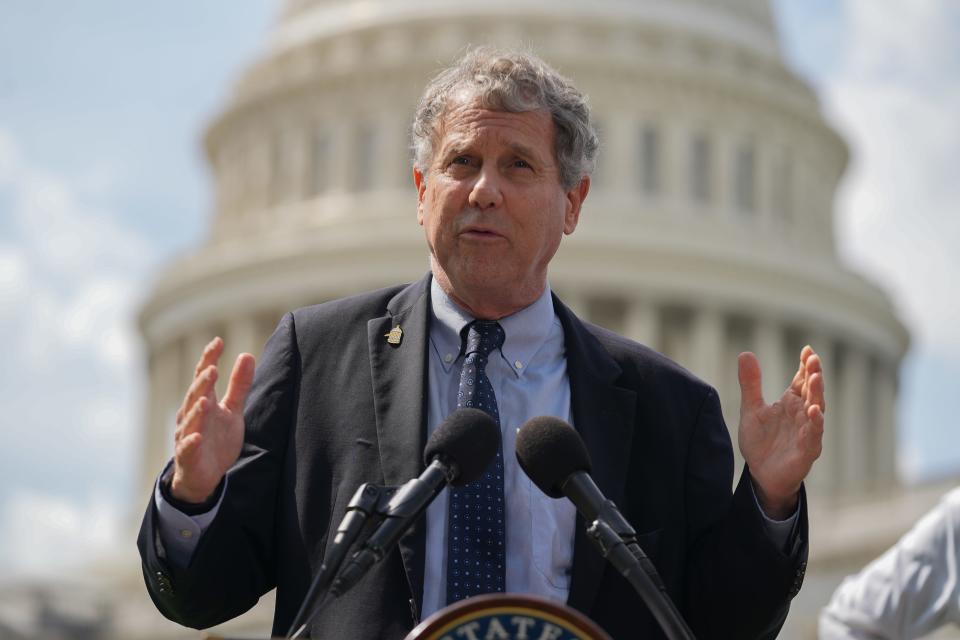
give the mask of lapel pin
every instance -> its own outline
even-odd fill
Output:
[[[388,333],[383,336],[387,338],[387,343],[395,346],[400,345],[402,340],[403,334],[401,327],[397,325]]]

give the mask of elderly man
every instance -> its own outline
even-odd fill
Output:
[[[319,563],[330,530],[339,522],[355,489],[364,482],[399,484],[421,472],[420,457],[427,435],[477,387],[488,389],[486,408],[502,427],[502,450],[485,490],[504,505],[502,523],[463,548],[449,543],[472,498],[456,491],[439,496],[420,523],[354,589],[320,612],[313,629],[326,637],[401,638],[423,617],[454,601],[486,590],[540,594],[580,609],[617,638],[661,637],[655,622],[625,581],[591,548],[568,501],[548,499],[525,477],[513,458],[517,427],[536,415],[556,415],[576,426],[591,454],[596,482],[633,524],[680,611],[701,638],[775,637],[803,577],[807,527],[801,483],[820,451],[823,425],[823,382],[818,356],[805,347],[794,380],[775,404],[763,403],[758,362],[751,353],[739,356],[742,399],[740,446],[747,464],[734,494],[731,446],[715,390],[652,350],[577,319],[550,291],[546,271],[563,237],[576,229],[598,146],[584,96],[543,62],[527,54],[474,50],[428,85],[413,123],[418,214],[430,252],[430,273],[421,281],[291,312],[281,321],[256,368],[249,353],[238,357],[222,402],[213,394],[223,342],[214,339],[203,353],[177,419],[175,458],[161,475],[144,520],[139,541],[148,587],[159,609],[171,619],[197,628],[217,624],[249,609],[264,592],[277,587],[274,632],[285,633]],[[460,584],[461,554],[482,554],[495,549],[483,584]]]

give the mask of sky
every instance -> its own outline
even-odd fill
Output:
[[[225,102],[233,79],[260,52],[277,8],[274,0],[138,3],[116,0],[83,3],[11,0],[0,14],[0,346],[0,396],[5,444],[0,450],[0,581],[24,575],[60,575],[119,545],[131,546],[130,529],[142,508],[136,495],[145,395],[144,361],[134,316],[159,268],[202,241],[210,215],[210,182],[198,141],[206,125]],[[960,377],[960,307],[953,284],[960,272],[960,180],[954,179],[960,146],[960,6],[952,0],[912,0],[908,4],[863,0],[778,0],[774,2],[787,61],[820,93],[825,116],[849,142],[853,157],[836,202],[836,235],[844,263],[883,286],[914,338],[901,372],[899,467],[909,482],[960,472],[960,455],[952,400]]]

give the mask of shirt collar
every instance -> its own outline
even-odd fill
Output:
[[[555,314],[550,287],[548,283],[541,296],[531,304],[517,312],[499,320],[505,334],[505,340],[501,350],[502,355],[517,376],[521,377],[534,356],[550,335]],[[460,335],[463,328],[475,318],[449,298],[433,277],[431,281],[431,308],[432,318],[430,339],[443,368],[448,373],[458,356],[461,345]]]

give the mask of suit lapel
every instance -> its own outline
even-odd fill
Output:
[[[635,392],[615,385],[622,370],[601,344],[573,314],[554,296],[555,309],[564,329],[567,369],[570,383],[573,418],[577,430],[583,439],[592,461],[592,477],[605,496],[619,505],[623,502],[627,470],[631,452],[636,396]],[[589,612],[595,599],[606,563],[585,533],[586,525],[578,514],[575,538],[569,605],[581,611]]]
[[[388,314],[368,321],[368,335],[381,466],[386,485],[400,485],[423,471],[422,452],[426,442],[427,362],[429,331],[429,276],[401,291],[388,305]],[[591,456],[594,480],[605,496],[619,504],[623,502],[625,478],[630,455],[636,393],[615,386],[621,369],[594,336],[555,296],[554,307],[563,327],[574,422]],[[568,604],[582,611],[591,610],[606,562],[585,535],[585,525],[579,515],[575,537],[571,587]],[[425,520],[421,518],[399,541],[400,553],[417,612],[422,608],[425,555]],[[403,334],[399,345],[389,345],[387,335],[398,325]]]
[[[387,485],[400,485],[423,471],[422,456],[426,438],[427,349],[429,313],[429,276],[403,290],[387,304],[388,315],[368,321],[368,337],[381,468]],[[422,602],[425,550],[425,520],[421,517],[400,540],[398,545],[410,588],[419,612]],[[396,342],[397,334],[396,327],[400,328],[399,344],[389,344],[388,335],[394,330],[392,342]]]

